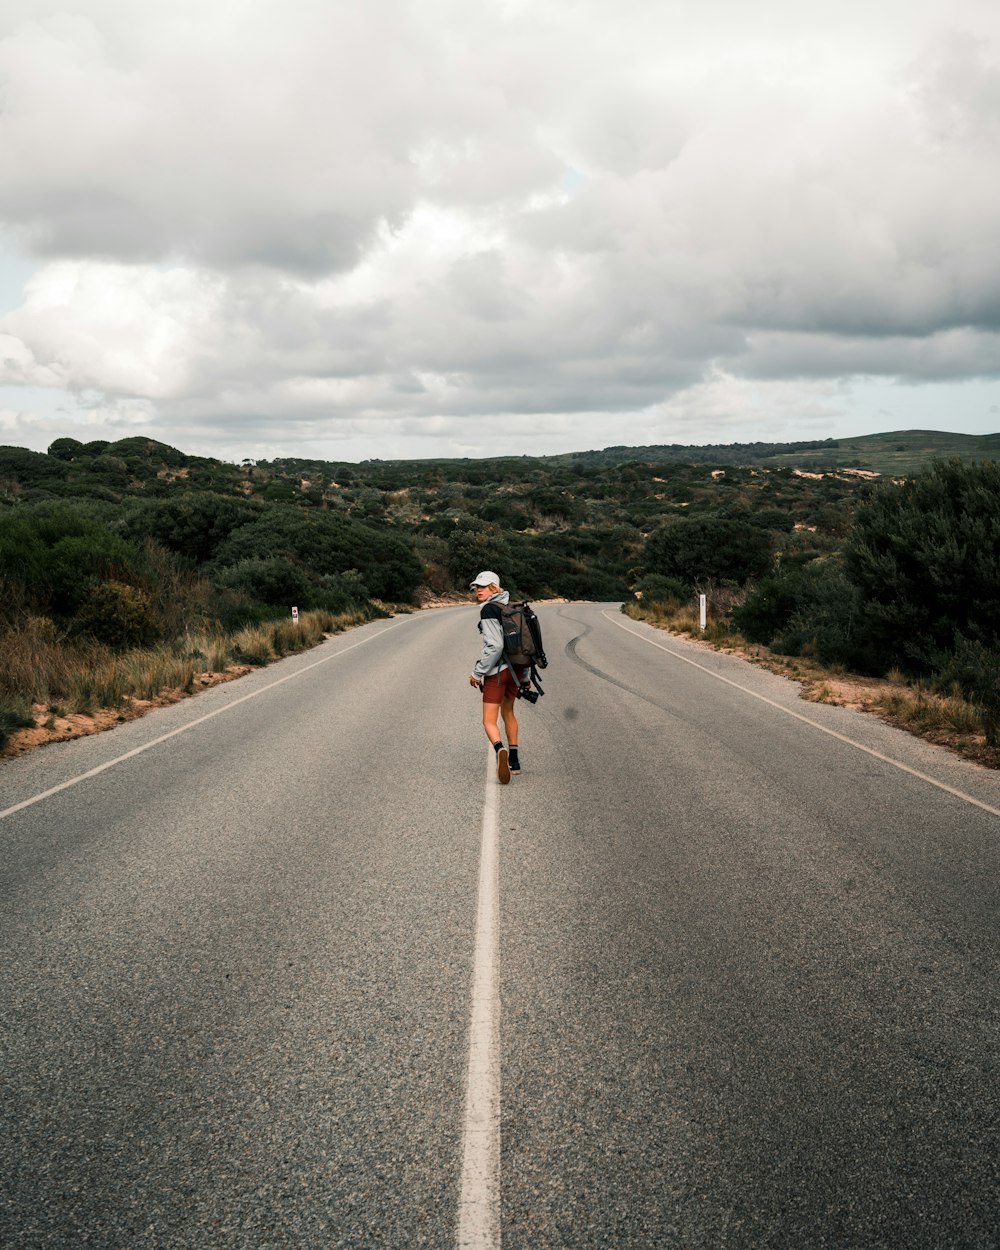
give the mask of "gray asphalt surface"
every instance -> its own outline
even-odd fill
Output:
[[[802,703],[782,679],[621,618],[609,605],[540,605],[550,663],[544,699],[520,710],[524,772],[500,792],[501,1174],[504,1247],[997,1247],[1000,1243],[998,888],[1000,818],[813,727],[823,726],[999,809],[1000,779],[854,712]],[[0,1245],[7,1247],[374,1247],[454,1245],[485,752],[477,697],[464,682],[477,646],[472,607],[379,622],[106,734],[43,750],[0,766],[0,810],[148,744],[150,748],[0,821]]]

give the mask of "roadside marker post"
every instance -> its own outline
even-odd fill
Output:
[[[291,611],[292,619],[294,623],[298,623],[298,610],[297,606],[292,606]]]
[[[700,615],[700,627],[703,632],[706,629],[707,619],[707,595],[703,593],[699,595]]]

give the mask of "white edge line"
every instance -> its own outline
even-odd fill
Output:
[[[603,609],[602,615],[637,638],[698,669],[712,677],[737,689],[822,733],[830,736],[976,807],[1000,818],[1000,810],[964,792],[864,745],[770,699],[722,675],[629,627]]]
[[[270,683],[200,717],[73,778],[0,811],[0,820],[42,801],[97,775],[164,742],[273,689],[274,688],[377,638],[404,623],[400,621],[351,645],[300,668]]]
[[[465,1111],[463,1135],[463,1162],[460,1188],[456,1244],[459,1250],[500,1250],[500,1094],[499,999],[497,985],[498,909],[497,783],[495,779],[495,752],[489,748],[482,829]]]

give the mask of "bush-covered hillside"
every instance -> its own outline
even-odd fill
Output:
[[[61,437],[44,453],[0,447],[0,642],[26,630],[73,645],[122,649],[165,645],[194,629],[229,631],[299,608],[327,612],[372,611],[372,599],[400,603],[458,590],[483,566],[498,569],[508,589],[533,598],[662,599],[708,590],[748,638],[876,673],[891,664],[979,689],[990,682],[990,656],[996,645],[1000,468],[992,460],[942,461],[932,453],[955,438],[910,432],[836,444],[793,444],[714,448],[614,448],[569,456],[348,463],[293,459],[233,464],[191,455],[145,437],[85,443]],[[876,455],[923,456],[924,474],[887,480],[863,462],[866,444]]]
[[[88,581],[113,580],[155,598],[143,560],[170,560],[175,577],[199,580],[198,609],[230,617],[236,610],[289,604],[322,606],[342,592],[334,579],[351,575],[375,598],[409,602],[421,584],[433,593],[460,587],[482,565],[500,568],[513,589],[532,596],[617,598],[626,594],[644,569],[647,539],[656,547],[664,527],[710,519],[750,528],[762,560],[774,549],[796,560],[837,543],[846,531],[855,501],[867,488],[867,479],[852,472],[805,476],[794,469],[636,460],[604,464],[556,457],[346,464],[287,459],[237,465],[190,455],[149,439],[85,443],[62,437],[45,454],[0,447],[0,517],[33,532],[32,610],[54,614],[69,625]],[[49,590],[50,562],[59,560],[74,525],[88,533],[93,553],[80,563],[75,588]],[[737,575],[717,562],[707,576]]]

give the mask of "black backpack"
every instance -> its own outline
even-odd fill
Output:
[[[522,672],[517,697],[523,697],[534,703],[544,693],[538,679],[538,669],[547,667],[539,621],[528,602],[500,605],[500,620],[503,633],[504,655],[512,667]],[[535,691],[530,690],[533,683]]]
[[[480,631],[482,619],[490,618],[498,620],[501,626],[504,657],[511,666],[518,683],[517,698],[525,697],[533,704],[544,693],[539,682],[537,669],[547,667],[539,621],[528,602],[501,604],[494,602],[485,604],[480,611]],[[530,689],[533,683],[536,689]]]

